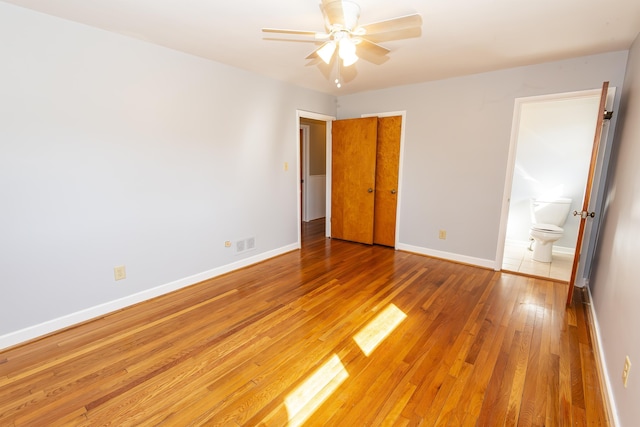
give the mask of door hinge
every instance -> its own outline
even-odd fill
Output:
[[[609,111],[605,109],[603,115],[603,119],[605,120],[609,120],[611,119],[613,115],[613,111]]]

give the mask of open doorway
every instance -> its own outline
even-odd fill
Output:
[[[600,92],[596,90],[517,99],[515,107],[510,156],[513,173],[508,180],[508,212],[503,214],[504,244],[502,262],[503,270],[566,281],[570,279],[575,254],[579,223],[579,218],[574,217],[571,212],[581,210],[590,162],[596,120],[598,113]],[[550,234],[557,233],[556,239],[550,243],[532,239],[531,225],[535,220],[535,213],[541,206],[557,204],[565,205],[565,215]],[[536,259],[535,245],[546,244],[552,251],[548,260]]]
[[[301,172],[300,176],[301,184],[301,215],[303,223],[326,217],[326,141],[327,137],[326,132],[326,122],[312,119],[300,118],[300,125],[301,138],[300,143],[300,154]]]
[[[327,198],[330,194],[330,159],[331,123],[335,117],[302,111],[297,111],[298,131],[298,174],[300,181],[298,196],[299,218],[299,242],[301,243],[306,234],[312,233],[314,234],[321,233],[326,236],[330,236],[329,223],[327,219]]]

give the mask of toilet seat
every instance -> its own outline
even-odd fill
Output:
[[[551,224],[534,224],[530,227],[532,231],[536,231],[543,232],[549,234],[561,234],[565,231],[562,228]]]

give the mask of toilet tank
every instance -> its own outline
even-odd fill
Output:
[[[548,224],[555,225],[559,227],[563,226],[567,218],[570,208],[572,200],[569,198],[556,198],[552,199],[540,198],[531,198],[530,203],[531,219],[534,224]]]

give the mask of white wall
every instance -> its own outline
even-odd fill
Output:
[[[640,417],[640,343],[638,332],[640,325],[640,311],[637,306],[640,299],[640,282],[638,268],[640,257],[640,167],[640,76],[640,35],[635,41],[630,51],[619,114],[618,128],[616,132],[605,211],[590,284],[593,296],[593,305],[598,322],[606,367],[616,405],[621,426],[636,426]],[[627,388],[622,385],[621,376],[626,354],[630,357],[632,365]]]
[[[514,103],[515,98],[599,88],[606,79],[614,86],[622,86],[627,53],[622,51],[486,73],[339,97],[338,102],[338,118],[358,117],[364,113],[407,110],[402,191],[400,213],[399,248],[492,267],[495,265],[501,212]],[[437,239],[440,228],[447,230],[447,240]]]
[[[283,163],[297,164],[297,109],[335,115],[335,98],[281,83],[197,57],[9,5],[0,2],[0,206],[0,348],[260,259],[297,247],[298,178],[293,167],[285,173]],[[256,250],[242,255],[224,247],[224,241],[255,236]],[[126,265],[127,280],[114,282],[113,266]]]
[[[309,175],[307,179],[307,187],[306,185],[308,199],[307,210],[305,217],[305,221],[310,221],[326,217],[326,175]]]

